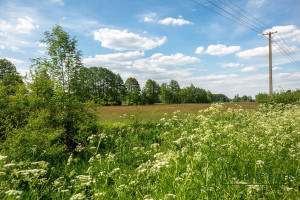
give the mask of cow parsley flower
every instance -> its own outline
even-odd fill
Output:
[[[81,193],[77,193],[79,194],[74,195],[69,199],[72,200],[81,200],[86,198],[87,197],[83,194]]]

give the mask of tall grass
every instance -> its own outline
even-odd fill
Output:
[[[245,110],[241,108],[224,110],[223,104],[213,104],[212,106],[195,114],[183,114],[185,118],[179,117],[180,111],[168,113],[155,124],[140,124],[136,121],[123,125],[113,125],[102,127],[98,133],[88,137],[86,146],[78,145],[75,152],[68,155],[68,159],[55,163],[49,163],[40,160],[16,162],[7,155],[0,156],[0,198],[5,199],[297,199],[300,195],[300,181],[299,177],[300,157],[300,107],[296,105],[277,105],[262,106],[257,110]],[[237,185],[226,185],[218,179],[213,187],[209,187],[207,178],[214,173],[221,173],[224,169],[224,160],[233,174],[240,173],[263,174],[265,175],[288,174],[288,179],[281,180],[276,186],[273,181],[263,181],[266,185],[246,185],[254,183],[245,179],[241,180],[233,179]]]

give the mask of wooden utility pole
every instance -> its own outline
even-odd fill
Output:
[[[277,31],[275,32],[271,32],[263,34],[264,35],[268,35],[269,37],[269,93],[271,99],[272,97],[273,92],[272,79],[272,42],[271,35],[275,33],[277,33]]]

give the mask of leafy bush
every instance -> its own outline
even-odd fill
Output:
[[[298,89],[294,91],[289,90],[285,91],[283,91],[283,90],[275,92],[272,99],[270,99],[269,95],[265,93],[260,93],[255,97],[255,101],[259,103],[276,103],[293,104],[299,104],[300,102],[300,90]]]

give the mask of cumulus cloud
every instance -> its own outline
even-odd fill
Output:
[[[204,53],[204,47],[200,46],[196,49],[195,53],[201,55]]]
[[[151,22],[156,21],[152,18],[147,16],[145,16],[143,20],[145,22]]]
[[[24,17],[26,18],[18,18],[18,24],[16,25],[16,29],[19,33],[23,33],[28,34],[33,30],[39,28],[39,26],[38,25],[34,25],[33,23],[33,19],[29,17]]]
[[[244,66],[242,64],[238,63],[225,63],[221,65],[221,68],[230,68]]]
[[[0,20],[0,36],[3,35],[3,32],[7,32],[12,30],[13,29],[12,25],[11,25],[5,21],[4,20]]]
[[[269,47],[267,46],[263,47],[258,47],[256,48],[243,51],[237,53],[236,56],[240,58],[246,59],[263,58],[267,58],[269,55]],[[280,51],[277,46],[273,46],[272,48],[272,52],[274,56],[279,55],[281,54],[283,50]],[[290,51],[295,52],[299,51],[299,49],[295,46],[291,46],[289,47]]]
[[[180,26],[185,25],[189,25],[193,24],[193,23],[187,20],[185,20],[181,17],[183,16],[181,16],[177,19],[170,17],[163,19],[158,21],[159,24],[168,25]]]
[[[121,53],[101,55],[96,55],[95,57],[91,57],[83,59],[83,63],[90,66],[95,65],[109,67],[120,67],[125,70],[124,65],[128,69],[137,69],[147,71],[147,70],[154,71],[152,70],[161,71],[165,71],[164,67],[173,67],[193,64],[200,61],[198,58],[183,55],[182,53],[178,53],[170,55],[163,55],[162,53],[158,53],[154,54],[150,57],[141,59],[140,57],[144,56],[144,52],[134,51],[131,52]]]
[[[135,59],[136,59],[145,55],[144,54],[143,52],[135,51],[131,51],[133,52],[119,53],[112,54],[98,55],[94,56],[96,57],[91,57],[83,59],[83,63],[89,66],[93,66],[94,65],[108,67],[113,67],[116,65],[123,65],[121,66],[131,65]]]
[[[273,71],[280,70],[283,68],[281,67],[276,66],[271,69],[275,70]]]
[[[106,67],[126,78],[131,77],[137,77],[140,82],[142,83],[146,82],[147,79],[151,78],[156,80],[169,81],[169,79],[177,79],[190,76],[193,74],[193,68],[185,68],[200,61],[199,59],[194,57],[186,56],[180,53],[170,55],[166,55],[159,53],[154,54],[150,57],[144,58],[140,58],[145,55],[143,52],[133,51],[134,52],[118,53],[114,54],[98,55],[91,57],[83,59],[83,63],[89,66],[101,66]],[[186,66],[183,68],[177,68],[181,66]]]
[[[300,29],[299,29],[294,25],[288,25],[286,26],[275,26],[271,28],[273,29],[268,29],[263,32],[265,34],[271,32],[277,31],[279,34],[281,38],[286,39],[291,42],[300,42]],[[276,40],[278,40],[280,38],[276,35],[278,34],[275,34],[275,37],[272,37]]]
[[[181,53],[171,54],[173,55],[166,56],[160,53],[155,53],[157,54],[153,54],[150,58],[142,59],[137,60],[132,67],[141,68],[145,67],[150,68],[169,67],[180,66],[193,64],[200,61],[199,59],[194,57],[186,56]]]
[[[251,67],[246,67],[242,69],[241,68],[241,72],[250,72],[258,70],[254,67],[250,66]]]
[[[157,14],[155,13],[152,13],[144,15],[141,21],[146,22],[155,22],[159,24],[166,25],[180,26],[185,25],[192,25],[193,23],[187,20],[183,19],[183,18],[180,14],[177,19],[175,18],[169,17],[159,20],[156,18]]]
[[[21,60],[13,58],[6,57],[6,59],[10,61],[11,62],[16,65],[17,64],[19,64],[26,63],[22,60]]]
[[[32,18],[25,16],[27,17],[22,18],[18,18],[16,24],[10,24],[6,21],[2,20],[0,22],[0,36],[6,36],[10,34],[14,34],[18,33],[23,34],[27,34],[31,33],[31,31],[39,28],[39,26],[38,25],[34,25],[34,21]]]
[[[145,37],[143,37],[138,34],[133,33],[129,32],[126,30],[120,31],[122,30],[104,28],[106,29],[100,29],[96,31],[94,31],[94,39],[100,41],[102,46],[107,48],[116,50],[120,51],[129,50],[149,50],[157,47],[165,43],[167,39],[165,36],[161,38],[156,38],[152,39]]]
[[[147,13],[149,14],[142,15],[142,19],[139,21],[148,22],[154,22],[158,20],[155,19],[157,15],[156,13]]]
[[[206,51],[205,52],[206,54],[213,55],[222,56],[226,55],[231,54],[240,50],[241,49],[240,46],[229,46],[227,47],[226,45],[218,44],[216,45],[212,45],[208,46]]]

